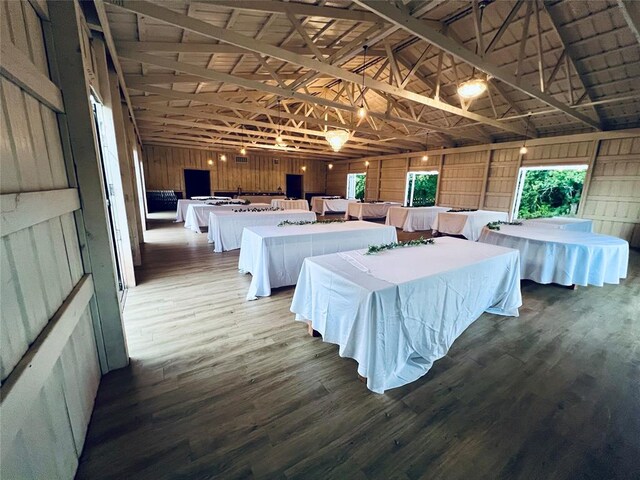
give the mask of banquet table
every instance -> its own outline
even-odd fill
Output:
[[[357,360],[359,374],[367,379],[367,388],[378,393],[413,382],[427,373],[435,361],[445,356],[455,339],[484,312],[517,317],[521,301],[519,274],[519,256],[516,250],[445,237],[436,239],[434,245],[401,248],[366,256],[362,250],[305,258],[293,297],[291,309],[297,321],[304,321],[321,334],[324,341],[339,345],[339,355]]]
[[[441,233],[453,235],[461,235],[470,240],[477,241],[482,231],[486,224],[491,222],[502,221],[506,222],[508,219],[508,214],[504,212],[481,210],[476,211],[458,212],[439,212],[433,225],[433,230]]]
[[[365,221],[354,221],[339,223],[320,223],[311,225],[246,227],[243,234],[239,260],[239,270],[252,274],[252,279],[247,296],[247,300],[253,300],[261,296],[270,296],[272,288],[294,285],[298,278],[304,259],[308,257],[367,247],[371,244],[388,243],[398,241],[395,228]]]
[[[266,210],[268,211],[254,212],[250,211],[242,212],[225,211],[209,214],[208,225],[208,243],[214,243],[214,252],[221,252],[240,248],[244,228],[255,226],[275,226],[284,220],[295,221],[315,221],[316,217],[315,213],[302,210],[296,210],[274,211]]]
[[[255,208],[270,208],[270,205],[266,204],[262,204],[240,205],[242,204],[224,205],[208,204],[192,204],[188,206],[185,221],[184,227],[189,229],[197,233],[201,233],[201,227],[207,226],[209,217],[209,213],[215,212],[239,210],[243,210]]]
[[[286,199],[286,195],[239,195],[237,198],[241,200],[247,200],[253,203],[265,203],[270,204],[272,200],[277,199]]]
[[[356,200],[351,200],[340,198],[335,198],[313,197],[312,200],[311,211],[323,215],[327,213],[346,213],[349,203],[356,203]]]
[[[601,286],[605,283],[616,284],[627,275],[629,246],[626,241],[616,237],[585,232],[548,228],[536,228],[524,226],[501,225],[499,230],[483,229],[479,242],[514,248],[520,250],[520,277],[543,284],[554,283],[562,285],[590,285]]]
[[[184,222],[186,217],[187,210],[189,205],[196,204],[204,204],[203,200],[197,200],[177,199],[177,206],[176,217],[175,222]]]
[[[552,217],[548,218],[539,218],[526,220],[522,221],[525,226],[537,228],[553,228],[567,230],[588,232],[592,232],[593,228],[593,220],[588,219],[569,217]]]
[[[387,213],[386,222],[387,225],[392,225],[398,228],[402,228],[405,232],[411,232],[427,230],[431,230],[438,213],[450,210],[450,207],[440,207],[436,206],[424,207],[401,207],[391,207]]]
[[[397,202],[354,202],[348,204],[345,214],[345,219],[349,220],[349,217],[355,217],[362,221],[365,218],[385,218],[390,207],[394,207],[401,206],[401,204]]]
[[[297,200],[275,199],[271,201],[271,206],[275,208],[281,208],[287,210],[293,209],[300,210],[309,210],[309,205],[307,201],[302,199]]]

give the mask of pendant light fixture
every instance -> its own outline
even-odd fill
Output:
[[[425,137],[425,151],[428,151],[428,135],[429,133],[427,129]],[[424,162],[428,161],[429,159],[428,155],[425,153],[422,157],[421,161],[422,160]]]
[[[472,75],[469,79],[459,84],[457,88],[457,92],[460,97],[466,100],[475,99],[484,93],[487,89],[487,78],[475,78],[476,71],[475,66],[472,66]],[[482,36],[482,21],[484,8],[490,3],[486,0],[483,0],[478,3],[478,8],[480,9],[479,20],[479,30],[478,34]],[[476,41],[475,53],[478,54],[478,42]]]
[[[526,154],[528,150],[526,146],[526,141],[528,137],[528,131],[531,113],[530,111],[527,117],[526,129],[525,130],[525,135],[522,147],[520,148],[519,152],[522,156]]]
[[[367,111],[364,105],[365,82],[366,60],[366,54],[368,46],[364,44],[363,51],[363,57],[362,76],[362,80],[361,99],[359,108],[357,114],[360,119],[364,119],[367,115]]]
[[[244,146],[244,126],[242,126],[242,132],[241,143],[240,154],[242,155],[246,155],[247,152],[245,147]]]

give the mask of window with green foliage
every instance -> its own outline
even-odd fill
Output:
[[[517,211],[516,218],[528,219],[533,218],[572,215],[576,213],[580,200],[586,174],[586,165],[576,167],[561,167],[549,168],[521,169],[518,196],[516,205]]]
[[[423,206],[431,206],[435,205],[435,201],[438,177],[437,171],[431,172],[411,172],[407,174],[407,180],[405,200],[405,205],[418,207]]]
[[[348,174],[347,179],[347,198],[352,199],[363,200],[365,195],[366,183],[366,173],[356,173],[354,174]]]

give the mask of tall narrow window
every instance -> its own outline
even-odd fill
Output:
[[[520,169],[512,217],[525,219],[532,218],[575,215],[580,201],[587,169],[587,165],[573,165],[567,166],[524,167]]]
[[[353,173],[347,175],[347,190],[346,194],[348,199],[353,199],[362,200],[364,199],[366,184],[366,173]]]
[[[431,206],[435,205],[438,177],[438,171],[420,171],[418,172],[411,172],[407,174],[406,190],[405,195],[405,205],[410,206]]]

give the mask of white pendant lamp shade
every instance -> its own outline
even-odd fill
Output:
[[[338,152],[342,147],[348,140],[350,135],[348,131],[342,130],[330,130],[325,133],[325,137],[328,142],[332,147],[333,151]]]
[[[478,78],[474,78],[459,84],[457,91],[459,96],[465,99],[472,99],[477,97],[483,94],[487,89],[487,82],[483,79]]]

